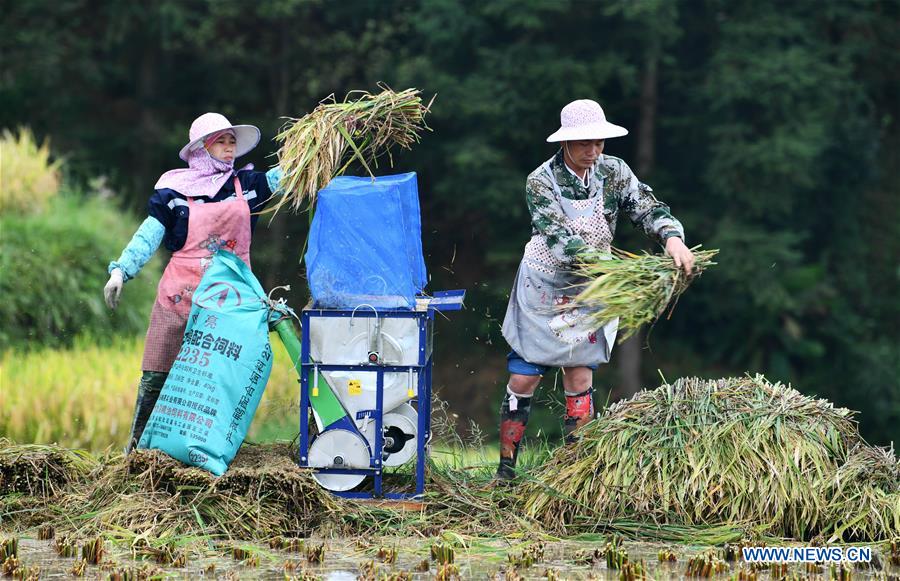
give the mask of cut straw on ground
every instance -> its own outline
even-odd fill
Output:
[[[212,542],[267,541],[273,538],[372,536],[452,537],[461,545],[478,538],[567,537],[612,533],[643,540],[717,545],[749,539],[766,541],[788,538],[826,542],[874,542],[900,537],[900,465],[892,450],[868,446],[860,437],[850,412],[758,376],[716,380],[682,379],[617,403],[577,432],[578,442],[552,450],[545,444],[526,448],[520,461],[521,481],[514,486],[499,486],[492,480],[496,450],[487,457],[479,443],[471,447],[448,433],[438,405],[432,428],[442,440],[443,458],[428,462],[426,490],[420,505],[387,502],[369,504],[335,498],[316,484],[309,471],[296,466],[297,451],[288,444],[244,445],[228,472],[218,480],[202,470],[185,466],[158,451],[135,451],[126,459],[119,453],[97,458],[55,446],[20,446],[0,440],[0,471],[6,484],[0,491],[0,527],[35,534],[50,527],[58,538],[104,538],[156,551],[174,542],[187,548]],[[385,491],[411,491],[414,478],[410,465],[385,476]]]

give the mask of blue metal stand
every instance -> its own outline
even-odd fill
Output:
[[[376,374],[376,407],[374,411],[375,437],[370,446],[369,468],[315,468],[320,473],[365,475],[374,477],[374,492],[332,491],[335,495],[347,498],[363,498],[410,499],[423,495],[427,454],[426,448],[431,436],[431,408],[433,352],[430,348],[435,311],[461,310],[465,290],[438,291],[431,297],[421,297],[427,307],[421,310],[381,309],[335,309],[307,308],[301,312],[302,340],[300,363],[300,422],[299,465],[309,468],[309,451],[311,440],[309,435],[310,395],[310,374],[332,371],[348,371]],[[350,365],[333,365],[326,361],[312,362],[310,351],[310,338],[311,321],[317,317],[397,318],[411,318],[417,321],[419,353],[414,365],[386,365],[376,361]],[[417,373],[417,385],[414,399],[417,415],[416,459],[414,492],[396,493],[383,493],[383,458],[384,450],[383,423],[384,379],[385,373]],[[325,427],[325,429],[336,427],[359,433],[354,418],[345,417]]]

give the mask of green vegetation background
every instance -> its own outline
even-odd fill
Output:
[[[689,243],[720,249],[719,265],[691,287],[672,315],[640,340],[640,380],[647,387],[685,375],[709,377],[758,372],[859,411],[862,433],[877,445],[900,439],[900,184],[900,76],[900,3],[896,0],[846,0],[782,2],[775,0],[613,0],[604,2],[524,0],[457,1],[167,0],[140,3],[111,0],[32,0],[8,4],[0,28],[0,127],[30,126],[67,160],[67,180],[77,188],[105,175],[115,196],[103,202],[138,223],[158,173],[181,164],[177,157],[192,118],[211,109],[262,128],[265,141],[246,159],[261,168],[274,164],[272,137],[286,116],[297,117],[311,110],[320,98],[354,89],[374,90],[380,80],[397,89],[414,86],[437,96],[429,122],[433,130],[413,152],[396,154],[394,171],[418,171],[430,289],[467,288],[467,310],[437,325],[435,386],[456,412],[495,435],[494,420],[505,379],[505,345],[499,331],[511,282],[530,228],[523,197],[525,175],[555,152],[543,139],[558,126],[558,109],[574,98],[597,98],[612,121],[633,129],[629,136],[607,142],[607,153],[625,158],[685,224]],[[305,303],[299,258],[307,219],[284,214],[261,222],[254,240],[254,267],[265,286],[292,284],[294,306]],[[3,243],[4,276],[29,277],[30,300],[16,299],[28,311],[57,300],[66,287],[45,285],[48,276],[91,276],[95,303],[100,300],[106,265],[120,249],[108,248],[72,270],[64,263],[27,265]],[[625,381],[615,367],[607,367],[594,380],[601,394]],[[623,222],[616,242],[627,249],[651,248]],[[536,419],[551,434],[559,429],[559,409],[543,405]],[[37,341],[46,334],[36,326],[24,341]],[[23,235],[4,222],[3,238]],[[554,378],[546,378],[544,398],[551,398]],[[123,302],[138,300],[130,282]]]

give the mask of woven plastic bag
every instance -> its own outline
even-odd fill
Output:
[[[179,353],[173,365],[139,442],[138,448],[158,449],[185,463],[203,468],[219,477],[226,471],[244,440],[271,372],[272,354],[268,331],[269,306],[263,289],[247,265],[233,253],[221,249],[216,254],[193,295],[193,303]]]

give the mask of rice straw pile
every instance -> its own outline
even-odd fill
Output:
[[[272,209],[275,213],[286,204],[296,213],[313,205],[318,191],[326,186],[333,177],[341,175],[354,160],[358,160],[373,178],[371,164],[377,165],[377,158],[390,150],[395,145],[408,149],[419,141],[421,130],[428,129],[424,119],[432,103],[424,104],[418,90],[411,88],[397,93],[383,86],[383,92],[374,95],[363,91],[353,91],[346,96],[343,102],[334,101],[333,96],[320,103],[312,112],[298,119],[290,119],[275,138],[279,142],[278,163],[283,172],[282,190],[286,193]]]
[[[582,255],[575,272],[589,281],[576,297],[575,302],[593,312],[592,318],[598,327],[618,317],[619,321],[619,342],[623,341],[635,333],[642,325],[654,322],[671,303],[673,309],[677,299],[704,270],[717,263],[711,261],[719,250],[700,250],[698,246],[691,249],[696,261],[690,277],[680,268],[676,267],[672,258],[666,255],[634,254],[614,248],[611,253],[599,252],[589,252]]]
[[[11,441],[0,437],[0,495],[21,494],[44,498],[54,496],[60,492],[72,481],[80,479],[97,466],[97,461],[87,452],[35,444],[13,446]]]
[[[829,513],[834,515],[833,536],[857,539],[870,539],[873,531],[893,531],[894,536],[900,534],[900,462],[891,450],[858,444],[850,453],[846,462],[838,469],[828,489]]]
[[[849,411],[803,395],[788,386],[770,382],[759,376],[718,380],[682,379],[612,405],[603,416],[583,427],[577,444],[559,449],[527,485],[524,494],[525,516],[533,517],[552,530],[571,533],[603,529],[616,520],[639,520],[646,523],[743,527],[763,535],[808,539],[873,541],[900,536],[900,466],[892,451],[867,446],[861,439]]]
[[[325,523],[337,511],[338,503],[332,495],[318,486],[309,473],[297,467],[288,445],[257,446],[245,443],[226,474],[218,479],[202,469],[186,466],[157,450],[136,450],[125,459],[119,454],[112,455],[95,464],[95,468],[43,503],[31,497],[0,496],[0,505],[6,504],[12,513],[18,513],[17,526],[51,525],[61,532],[84,537],[99,534],[129,542],[139,539],[164,539],[179,536],[207,536],[211,538],[266,539],[275,535],[305,536]],[[9,446],[3,453],[14,451],[21,446]]]

